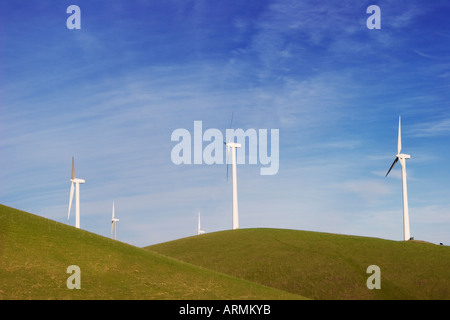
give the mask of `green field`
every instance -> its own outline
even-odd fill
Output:
[[[28,213],[0,205],[0,299],[181,299],[303,299],[300,296],[209,270],[183,262],[140,248],[123,243]],[[68,289],[66,281],[72,275],[65,272],[70,265],[80,266],[81,274],[80,280],[81,289]]]
[[[450,299],[450,247],[418,242],[404,242],[362,237],[283,229],[249,229],[231,230],[205,234],[177,240],[142,248],[136,247],[28,213],[0,205],[0,299],[165,299],[169,300],[194,299],[217,299],[226,300],[247,299],[282,300],[307,298],[312,299]],[[369,265],[378,265],[381,271],[381,289],[369,290],[365,284],[369,275],[365,271]],[[81,271],[81,289],[68,289],[66,282],[70,275],[66,271],[69,265],[78,265]]]
[[[205,268],[276,288],[313,299],[450,299],[450,247],[411,241],[393,241],[373,238],[281,229],[241,229],[211,233],[177,240],[147,247],[151,251],[158,252],[177,259],[199,265]],[[381,289],[368,290],[366,283],[371,274],[365,273],[369,265],[377,265],[380,269]]]

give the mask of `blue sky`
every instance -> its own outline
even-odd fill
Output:
[[[231,179],[227,182],[225,165],[176,165],[171,161],[172,131],[182,127],[193,133],[194,120],[202,121],[203,128],[227,129],[234,111],[233,128],[279,129],[279,172],[274,176],[259,175],[260,165],[238,164],[240,228],[271,227],[349,234],[399,240],[403,237],[402,199],[400,165],[384,177],[396,155],[398,116],[402,115],[403,151],[413,156],[407,163],[411,234],[416,239],[450,244],[450,171],[448,163],[450,140],[450,6],[447,1],[298,1],[147,1],[143,0],[119,1],[7,1],[0,2],[0,203],[74,226],[74,213],[67,221],[72,155],[78,177],[87,180],[81,187],[81,228],[110,237],[110,220],[113,200],[118,224],[118,239],[139,247],[197,234],[197,212],[202,214],[202,229],[208,232],[231,229]],[[66,7],[74,4],[81,8],[81,30],[68,30]],[[368,5],[378,5],[381,10],[381,29],[367,29]]]

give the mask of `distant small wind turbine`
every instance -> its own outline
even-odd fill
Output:
[[[112,215],[111,226],[111,236],[114,228],[114,239],[116,240],[117,223],[120,220],[116,218],[115,219],[114,203],[113,201]]]
[[[227,148],[227,180],[228,176],[229,152],[230,148],[232,152],[232,158],[232,229],[238,229],[239,227],[238,207],[237,190],[237,182],[236,159],[236,148],[240,148],[242,144],[231,142],[231,132],[233,117],[233,113],[232,115],[230,127],[230,133],[228,143],[224,142]]]
[[[71,205],[72,205],[74,189],[74,185],[75,183],[76,201],[75,199],[76,204],[75,211],[76,221],[75,226],[76,228],[80,228],[80,197],[79,184],[84,184],[85,180],[84,179],[80,179],[75,177],[74,159],[72,156],[72,174],[71,185],[70,196],[68,214],[68,220],[70,217]]]
[[[400,160],[402,168],[402,178],[403,200],[403,214],[404,236],[404,240],[406,241],[411,239],[410,235],[409,216],[408,204],[407,193],[406,170],[406,159],[410,159],[412,157],[409,155],[400,153],[402,148],[401,141],[401,117],[399,117],[398,141],[398,152],[394,161],[388,171],[385,177],[388,175],[396,163]]]
[[[203,234],[206,232],[202,230],[201,229],[200,215],[200,211],[198,214],[198,235]]]

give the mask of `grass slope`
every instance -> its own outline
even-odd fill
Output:
[[[450,299],[450,247],[435,245],[429,243],[394,241],[372,238],[283,229],[241,229],[204,234],[146,247],[149,251],[156,252],[223,273],[314,299]],[[378,265],[381,271],[381,289],[368,290],[366,283],[369,276],[366,272],[369,265]]]
[[[167,257],[151,251],[139,248],[15,209],[0,205],[0,299],[300,299],[300,296],[212,271]],[[66,283],[70,274],[66,273],[69,265],[78,265],[81,270],[81,289],[68,290]]]

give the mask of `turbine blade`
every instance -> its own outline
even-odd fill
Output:
[[[114,221],[112,221],[111,226],[111,235],[112,235],[114,223]]]
[[[232,115],[230,125],[230,131],[232,127],[233,118],[234,116],[234,112],[232,112]]]
[[[226,159],[227,171],[226,176],[228,182],[228,174],[229,168],[228,170],[229,164],[229,153],[230,147],[227,146],[227,154]],[[231,134],[232,124],[234,116],[234,112],[232,112],[232,114],[230,124],[230,128],[228,140],[228,143],[230,143],[231,139]],[[227,145],[227,144],[224,140],[224,144]]]
[[[72,181],[71,185],[70,194],[69,206],[68,213],[68,220],[70,217],[71,205],[73,200],[74,188],[74,184]]]
[[[229,168],[228,170],[229,164],[227,164],[227,169],[226,178],[228,182],[228,174]]]
[[[397,162],[399,158],[397,157],[396,157],[390,168],[385,176],[386,178],[387,176],[390,172],[394,166]]]
[[[228,182],[228,178],[229,164],[230,164],[229,161],[230,152],[229,151],[230,149],[227,145],[227,158],[226,163],[227,169],[227,173],[226,178],[227,176],[227,180]]]
[[[74,157],[72,157],[72,179],[75,179],[75,174],[74,161]]]
[[[230,123],[230,133],[228,141],[229,143],[231,140],[231,133],[232,125],[234,114],[234,112],[232,112],[232,115]]]
[[[401,118],[399,115],[399,122],[398,137],[398,154],[400,154],[402,146],[401,143]]]
[[[113,202],[112,215],[112,219],[114,219],[114,200]]]

